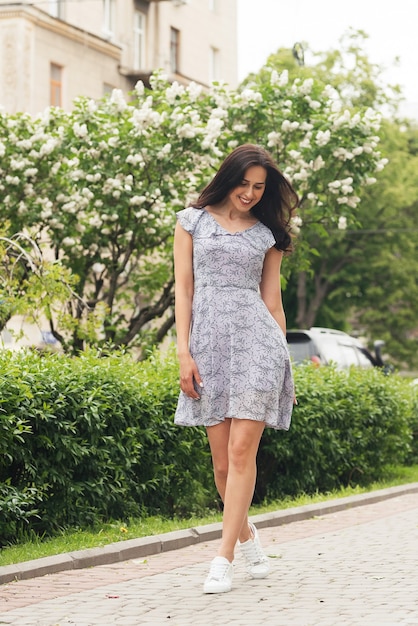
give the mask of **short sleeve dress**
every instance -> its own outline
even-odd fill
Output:
[[[193,400],[180,391],[175,417],[175,424],[186,426],[210,426],[218,424],[226,418],[237,418],[261,421],[275,429],[288,430],[292,414],[294,391],[290,359],[285,336],[260,296],[259,287],[266,252],[276,243],[269,228],[260,222],[243,231],[231,233],[223,228],[208,211],[190,207],[176,213],[180,224],[193,238],[194,293],[190,339],[190,352],[198,367],[204,386],[198,389],[201,400]]]

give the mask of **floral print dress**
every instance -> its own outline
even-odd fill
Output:
[[[237,418],[263,421],[269,427],[288,430],[293,406],[294,390],[289,353],[285,336],[261,298],[259,290],[265,254],[276,242],[269,228],[259,222],[245,230],[232,234],[221,226],[207,210],[190,207],[176,213],[180,224],[193,238],[194,293],[190,339],[190,351],[198,367],[204,386],[198,389],[201,399],[195,400],[180,392],[175,418],[175,424],[187,426],[210,426],[218,424],[226,418]]]

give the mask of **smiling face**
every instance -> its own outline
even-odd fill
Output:
[[[252,166],[247,169],[240,184],[231,190],[228,196],[228,200],[232,204],[233,208],[240,212],[249,212],[261,199],[265,189],[267,172],[263,166]]]

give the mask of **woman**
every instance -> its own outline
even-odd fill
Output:
[[[269,562],[262,549],[256,528],[248,519],[256,478],[256,457],[264,426],[288,430],[295,395],[285,335],[286,325],[281,296],[280,271],[283,254],[290,246],[290,221],[298,196],[265,150],[247,143],[235,149],[224,161],[214,178],[203,191],[194,205],[178,213],[174,244],[177,345],[180,370],[180,395],[174,421],[181,426],[206,426],[213,463],[215,483],[223,503],[223,532],[218,554],[211,563],[209,574],[204,584],[204,593],[218,593],[231,591],[234,551],[238,540],[250,575],[255,578],[263,578],[269,574]]]

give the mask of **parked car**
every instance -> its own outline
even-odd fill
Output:
[[[310,361],[322,365],[333,363],[340,369],[348,368],[353,365],[364,368],[381,367],[390,370],[390,366],[384,364],[381,353],[384,341],[380,340],[374,341],[374,355],[362,345],[360,341],[344,332],[327,328],[313,327],[308,330],[292,329],[287,332],[287,340],[290,354],[295,365],[306,361]]]

